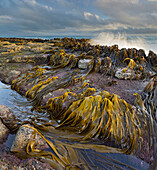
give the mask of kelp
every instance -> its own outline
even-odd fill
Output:
[[[142,99],[144,102],[144,104],[147,109],[149,113],[153,118],[153,119],[157,121],[157,76],[154,76],[152,80],[153,81],[150,81],[144,89],[142,95]]]
[[[85,81],[85,77],[92,72],[100,73],[104,76],[110,75],[115,76],[111,73],[119,66],[124,66],[124,62],[129,61],[127,68],[123,69],[124,73],[128,69],[139,71],[145,74],[147,69],[148,73],[150,68],[144,65],[149,62],[147,61],[143,51],[132,49],[127,50],[122,48],[121,52],[116,45],[111,47],[103,46],[92,46],[85,40],[79,40],[64,38],[55,43],[55,45],[61,47],[57,52],[53,50],[48,63],[49,68],[42,66],[38,66],[34,67],[24,74],[12,82],[12,88],[20,92],[20,86],[24,85],[28,87],[25,96],[30,99],[29,103],[33,105],[33,109],[36,109],[41,112],[45,111],[49,113],[51,118],[56,121],[56,125],[49,123],[39,126],[32,122],[36,127],[33,134],[38,133],[49,145],[53,152],[40,151],[35,149],[35,141],[31,140],[28,144],[27,149],[27,154],[41,158],[50,163],[55,169],[66,168],[84,168],[88,169],[97,168],[92,162],[90,163],[87,162],[85,156],[81,153],[80,149],[88,150],[92,149],[92,150],[100,152],[132,154],[136,154],[138,148],[142,146],[144,141],[144,137],[148,137],[148,153],[151,148],[156,145],[156,132],[154,128],[156,125],[155,118],[156,120],[156,81],[152,84],[148,84],[144,90],[142,95],[135,93],[136,97],[135,103],[136,109],[133,107],[123,99],[119,98],[116,94],[110,94],[109,92],[105,91],[100,92]],[[38,131],[39,129],[53,134],[58,132],[65,131],[73,135],[69,136],[69,135],[62,136],[59,138],[69,141],[74,140],[78,144],[59,143],[59,140],[55,145],[47,139]],[[78,69],[78,63],[80,59],[91,59],[86,69],[82,70]],[[102,162],[110,168],[116,160],[111,161],[105,157]],[[62,88],[65,92],[57,96],[53,96],[53,93]],[[51,94],[47,102],[43,104],[42,101],[47,94]],[[95,141],[103,142],[103,145],[95,145],[90,143]],[[71,50],[79,53],[70,54]],[[62,77],[58,75],[63,74]]]
[[[32,133],[32,138],[28,143],[26,150],[26,151],[30,156],[34,156],[38,157],[44,161],[48,162],[53,168],[58,169],[64,169],[62,168],[68,169],[72,168],[77,169],[91,169],[98,168],[99,163],[93,163],[94,159],[90,160],[90,156],[87,152],[88,150],[88,153],[91,149],[93,150],[93,154],[97,153],[97,156],[103,164],[103,169],[107,167],[115,167],[119,168],[123,167],[127,167],[129,166],[125,164],[115,160],[106,155],[101,155],[104,153],[121,153],[121,149],[113,148],[108,146],[102,145],[88,144],[74,143],[76,144],[66,143],[59,140],[55,140],[54,138],[50,139],[49,140],[44,137],[41,132],[35,128],[32,127],[27,125],[24,125],[25,127],[30,128],[34,130]],[[37,132],[47,143],[49,145],[53,152],[46,151],[42,151],[35,148],[35,136]],[[82,149],[84,150],[85,154],[82,153]],[[129,168],[131,168],[130,165]]]
[[[132,71],[136,65],[137,66],[134,60],[129,58],[125,58],[123,61],[123,64],[126,60],[130,60],[129,64],[128,64],[127,68],[123,69],[123,72],[126,72],[130,67]]]
[[[143,122],[145,125],[146,129],[145,134],[147,137],[149,150],[153,149],[154,153],[153,157],[155,158],[151,164],[150,169],[156,169],[157,167],[157,144],[156,146],[157,138],[157,121],[156,116],[157,108],[156,99],[157,95],[156,91],[157,89],[156,76],[154,76],[152,80],[147,84],[143,91],[141,95],[140,95],[136,93],[133,95],[136,95],[137,96],[135,102],[136,107],[138,108],[139,112],[142,112],[143,118],[142,116]]]
[[[45,72],[47,70],[38,66],[37,66],[33,68],[25,74],[24,74],[20,77],[12,81],[11,89],[12,87],[12,89],[16,89],[18,92],[20,87],[23,83],[27,83],[32,82],[30,83],[35,84],[35,82],[37,82],[39,77],[41,77]]]
[[[132,153],[137,146],[138,141],[141,137],[141,125],[136,114],[134,112],[131,106],[122,99],[119,99],[116,94],[111,94],[111,96],[108,92],[104,91],[97,95],[85,97],[79,100],[74,101],[64,113],[59,106],[60,102],[60,98],[64,98],[60,95],[58,98],[48,99],[47,106],[50,113],[50,109],[53,117],[53,112],[57,112],[59,116],[56,118],[60,122],[57,129],[66,129],[71,130],[77,134],[82,136],[80,140],[92,139],[96,139],[98,138],[105,141],[111,140],[112,141],[114,140],[115,144],[119,144],[120,146],[122,140],[124,141],[123,145],[127,144],[127,148],[123,149],[124,153]],[[130,141],[130,144],[126,143]],[[64,102],[64,100],[61,101]]]
[[[41,132],[32,126],[24,125],[24,127],[33,129],[32,135],[32,139],[31,140],[30,139],[26,148],[26,152],[31,156],[34,156],[41,159],[41,160],[50,164],[53,168],[58,169],[72,169],[70,168],[77,169],[95,169],[99,168],[106,169],[112,169],[113,167],[119,169],[127,168],[134,169],[133,167],[119,161],[115,159],[110,157],[107,153],[113,153],[120,154],[122,153],[121,149],[119,149],[103,145],[92,144],[88,143],[76,143],[62,142],[61,140],[57,140],[51,136],[52,137],[48,136],[48,134],[46,139]],[[40,135],[47,143],[50,147],[52,149],[51,153],[50,151],[43,151],[35,148],[36,143],[35,138],[36,134]],[[94,155],[96,156],[96,158],[91,156]]]
[[[143,133],[142,128],[149,129],[148,125],[152,125],[148,112],[145,111],[144,104],[141,110],[141,117],[136,113],[131,106],[122,99],[119,99],[117,95],[113,94],[109,94],[106,90],[94,96],[96,90],[87,88],[86,92],[87,91],[93,91],[92,94],[87,97],[84,92],[84,97],[81,99],[74,102],[68,107],[66,111],[61,110],[57,105],[62,101],[61,106],[67,98],[69,94],[76,97],[76,94],[69,92],[65,93],[61,96],[52,99],[48,101],[47,106],[49,106],[49,111],[54,112],[54,110],[61,112],[58,117],[54,117],[55,120],[58,120],[58,126],[52,126],[54,127],[49,129],[50,125],[46,126],[37,126],[37,128],[46,131],[54,133],[52,134],[59,133],[54,129],[63,131],[67,130],[76,133],[77,137],[71,138],[67,136],[60,136],[59,138],[68,140],[80,141],[81,143],[70,144],[63,142],[63,143],[57,140],[55,143],[55,138],[52,137],[53,141],[47,139],[35,128],[30,127],[26,125],[25,126],[34,130],[33,134],[38,133],[49,145],[54,152],[36,150],[34,136],[29,142],[26,150],[29,155],[41,158],[49,163],[52,167],[56,168],[66,168],[70,167],[83,169],[82,168],[92,169],[97,167],[95,163],[91,163],[93,160],[88,161],[80,151],[80,149],[88,150],[90,149],[94,150],[100,154],[98,154],[102,159],[101,153],[121,153],[130,154],[136,152],[136,150],[141,144],[143,140]],[[110,147],[105,145],[99,145],[89,144],[92,139],[92,143],[98,139],[104,141],[113,141],[117,144],[118,148],[114,147]],[[115,164],[116,160],[109,158],[103,156],[102,162],[105,166],[104,168],[109,166],[110,168]],[[138,96],[136,102],[137,106],[141,107],[143,103],[140,95],[136,94]],[[127,167],[128,165],[117,162],[117,168],[120,168],[122,166]],[[155,137],[151,134],[149,137],[150,141]],[[139,119],[143,116],[142,120]]]

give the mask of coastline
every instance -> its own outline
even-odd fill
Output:
[[[119,50],[117,46],[107,47],[104,50],[102,46],[89,46],[88,41],[84,39],[80,40],[70,39],[66,38],[62,39],[60,38],[52,40],[34,39],[14,39],[0,39],[3,44],[2,43],[1,49],[0,78],[1,81],[11,85],[19,94],[25,95],[28,90],[33,88],[34,84],[27,84],[23,75],[28,72],[32,73],[36,71],[37,68],[39,72],[40,71],[45,71],[48,75],[51,69],[52,73],[56,69],[61,65],[62,69],[62,72],[54,73],[54,75],[64,81],[63,77],[67,74],[71,75],[72,71],[80,70],[79,74],[84,75],[86,80],[85,82],[90,84],[88,88],[94,88],[97,94],[105,90],[112,94],[117,94],[120,99],[123,99],[130,104],[134,106],[135,96],[132,95],[136,92],[142,94],[143,90],[148,83],[153,80],[149,76],[157,73],[149,71],[150,75],[144,75],[144,73],[140,74],[141,70],[132,77],[134,72],[133,67],[131,71],[126,73],[120,72],[120,76],[125,76],[123,77],[115,77],[117,69],[114,73],[110,67],[110,60],[106,57],[110,57],[114,63],[113,54],[118,55],[115,53]],[[54,95],[57,97],[67,92],[72,88],[73,92],[81,94],[85,89],[81,89],[75,90],[76,87],[81,87],[81,81],[75,82],[73,86],[70,84],[64,87],[64,86],[59,89],[54,90]],[[133,54],[128,49],[124,50],[120,50],[121,57],[116,66],[117,67],[127,68],[128,63],[124,65],[123,60]],[[68,58],[71,54],[81,57],[76,60],[78,63],[74,63],[70,67],[70,69],[65,70],[66,66],[69,68],[70,63],[74,62]],[[136,51],[139,56],[143,56],[147,59],[149,55],[153,56],[157,55],[154,53],[150,53],[147,57],[142,50],[140,51]],[[142,153],[142,158],[148,162],[152,162],[152,155],[148,158],[145,153]],[[95,63],[93,67],[89,72],[88,69],[88,64],[93,60]],[[58,59],[61,52],[65,57],[64,61]],[[41,103],[47,103],[50,98],[44,97]],[[84,44],[77,47],[77,44],[73,47],[71,43],[78,43],[84,43]],[[99,64],[97,58],[102,58],[103,63]],[[23,80],[24,84],[21,83],[18,90],[18,80],[19,82]],[[56,54],[56,59],[55,61],[51,57]],[[108,146],[115,144],[109,141]],[[47,85],[46,79],[41,80],[43,81]],[[80,64],[82,60],[87,63]],[[50,78],[53,80],[51,75],[46,78]],[[14,86],[13,82],[16,78],[15,84]],[[108,63],[107,67],[103,66]],[[37,75],[34,75],[35,80]],[[155,60],[151,58],[152,62]],[[91,55],[95,57],[93,59]],[[3,40],[8,40],[3,42]],[[143,65],[143,70],[145,69]],[[24,78],[19,77],[23,76]],[[69,59],[69,63],[67,61]],[[41,72],[41,76],[43,73]],[[29,94],[27,97],[29,98]],[[69,101],[66,103],[67,105]],[[59,50],[66,50],[62,51]]]

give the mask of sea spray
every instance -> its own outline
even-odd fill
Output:
[[[124,48],[129,48],[144,49],[147,55],[148,53],[148,47],[147,43],[142,37],[132,36],[127,36],[129,35],[122,33],[124,34],[118,33],[119,34],[114,34],[109,32],[105,33],[107,32],[103,32],[101,33],[96,37],[92,39],[90,43],[93,45],[99,44],[100,45],[105,45],[110,46],[115,45],[115,44],[119,46],[119,49]]]

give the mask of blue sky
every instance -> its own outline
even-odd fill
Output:
[[[157,34],[157,0],[0,0],[0,36],[15,36],[48,35],[91,35],[103,32],[111,32],[115,33],[120,32],[124,32],[130,34]]]

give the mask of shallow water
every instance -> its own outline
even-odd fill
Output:
[[[64,132],[57,132],[55,129],[53,134],[49,133],[45,134],[49,140],[51,140],[57,147],[60,143],[63,147],[73,149],[77,154],[79,158],[78,159],[78,165],[81,164],[82,160],[86,162],[90,167],[89,169],[93,169],[98,168],[102,169],[111,168],[110,164],[112,164],[112,169],[122,168],[123,169],[128,169],[128,170],[133,168],[138,169],[147,169],[149,165],[143,161],[133,156],[126,155],[119,153],[103,153],[99,151],[95,148],[94,147],[99,145],[95,144],[94,146],[92,142],[90,147],[89,148],[88,144],[79,143],[72,140],[63,139],[63,136]],[[0,82],[0,104],[6,105],[7,106],[14,111],[15,115],[18,119],[21,125],[22,124],[28,122],[32,120],[36,119],[36,123],[39,124],[46,121],[51,121],[46,113],[31,112],[31,106],[28,106],[21,103],[23,102],[27,102],[27,98],[23,97],[16,92],[12,90],[11,90],[9,85],[6,85]],[[6,144],[9,148],[14,137],[14,135],[9,135],[10,140],[8,139],[6,143]],[[104,145],[101,144],[101,145],[99,144],[100,147]]]
[[[29,104],[26,98],[27,97],[22,96],[15,91],[10,88],[10,85],[7,85],[1,82],[0,83],[0,104],[8,107],[13,111],[15,115],[17,120],[18,120],[19,124],[28,123],[32,120],[38,124],[43,121],[44,122],[51,122],[50,118],[49,120],[49,115],[46,113],[41,113],[33,111],[33,113],[31,110],[32,106],[30,105]]]

